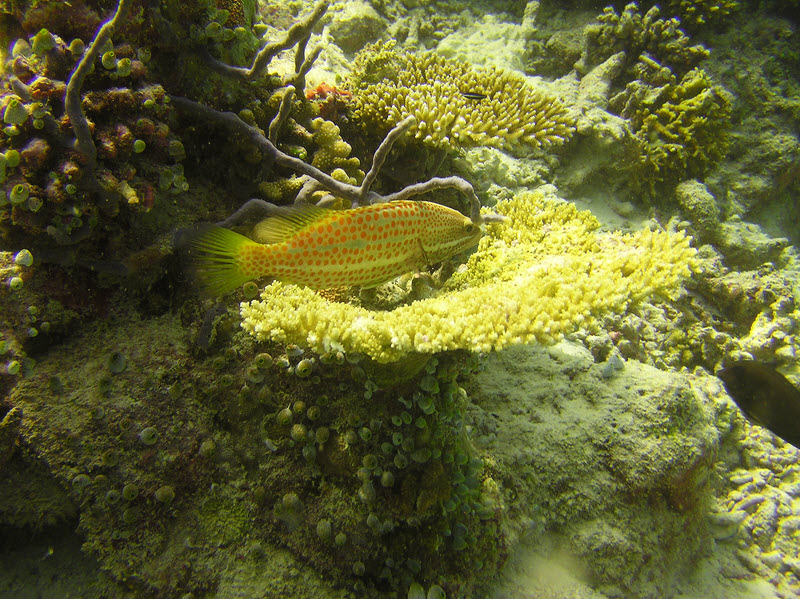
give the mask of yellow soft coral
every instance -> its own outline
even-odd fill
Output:
[[[497,205],[497,211],[511,217],[511,225],[492,224],[468,262],[436,296],[386,311],[372,311],[358,305],[331,302],[312,290],[278,282],[265,287],[260,300],[241,303],[242,327],[258,339],[305,345],[318,352],[341,351],[363,353],[380,362],[396,361],[414,352],[429,353],[458,349],[486,352],[514,344],[532,342],[551,343],[582,327],[594,327],[597,318],[610,312],[624,312],[631,303],[656,295],[675,294],[693,264],[695,252],[684,235],[647,231],[630,234],[596,232],[600,225],[590,213],[579,211],[573,206],[541,191],[522,195]]]
[[[510,149],[526,146],[536,148],[560,144],[569,139],[574,131],[574,120],[561,102],[530,87],[522,76],[496,68],[478,69],[464,62],[444,58],[430,51],[417,55],[396,51],[391,44],[377,44],[366,49],[357,57],[351,81],[354,94],[353,120],[368,129],[385,132],[409,115],[415,116],[417,121],[410,133],[428,145],[440,148],[452,148],[484,145]]]

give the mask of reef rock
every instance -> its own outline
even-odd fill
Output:
[[[360,1],[343,3],[343,9],[334,15],[329,30],[332,38],[339,47],[346,53],[355,53],[368,43],[376,40],[387,25],[373,7],[366,2]]]
[[[476,449],[496,459],[494,478],[503,480],[509,525],[526,544],[551,546],[573,572],[583,572],[583,580],[608,596],[645,597],[662,596],[677,583],[675,578],[707,550],[711,541],[704,517],[712,498],[713,465],[726,425],[717,426],[717,398],[723,394],[716,378],[666,372],[635,362],[628,362],[608,378],[602,364],[596,364],[584,346],[565,342],[547,349],[530,346],[513,347],[489,356],[485,370],[474,378],[469,392],[474,404],[471,413]]]

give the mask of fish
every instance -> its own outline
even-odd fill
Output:
[[[715,373],[723,382],[727,392],[750,421],[769,430],[781,439],[800,449],[800,391],[783,375],[772,367],[760,362],[751,360],[743,360],[732,364]]]
[[[325,289],[348,286],[374,287],[404,274],[448,259],[476,245],[482,234],[480,226],[458,211],[439,204],[425,201],[398,200],[345,210],[329,209],[311,205],[282,206],[255,227],[252,233],[259,241],[223,227],[209,225],[197,232],[188,244],[194,271],[201,287],[210,295],[223,295],[254,279],[267,277],[315,289]]]
[[[488,98],[486,94],[475,92],[460,92],[463,97],[470,100],[479,101]]]

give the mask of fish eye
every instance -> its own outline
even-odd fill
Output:
[[[470,221],[466,221],[468,222],[465,222],[464,231],[467,234],[471,234],[474,232],[475,228],[474,224]]]

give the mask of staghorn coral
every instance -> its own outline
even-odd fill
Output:
[[[242,327],[258,339],[309,345],[315,352],[342,351],[363,353],[380,362],[395,361],[414,352],[432,353],[455,349],[488,351],[526,342],[551,343],[581,327],[592,327],[602,313],[624,310],[631,304],[653,295],[673,293],[694,264],[694,252],[687,237],[646,230],[630,235],[595,233],[600,224],[587,212],[582,212],[540,190],[497,205],[498,212],[513,219],[509,226],[492,225],[463,270],[455,275],[446,285],[441,295],[383,312],[373,312],[361,306],[330,302],[311,290],[276,282],[266,288],[259,300],[241,304]]]
[[[557,99],[529,87],[523,78],[513,73],[494,68],[477,69],[464,62],[447,59],[431,52],[415,55],[395,50],[392,43],[370,46],[357,56],[350,82],[353,92],[353,118],[364,128],[383,132],[409,115],[416,116],[417,122],[410,131],[415,138],[430,146],[447,149],[485,145],[508,149],[549,147],[566,142],[574,132],[574,122],[566,107]]]
[[[652,182],[668,182],[675,183],[687,178],[701,177],[720,161],[727,151],[731,112],[731,96],[723,87],[715,85],[702,69],[695,68],[678,80],[672,75],[667,75],[667,82],[662,85],[651,85],[643,81],[636,81],[628,85],[625,91],[611,99],[610,107],[628,120],[641,149],[640,163],[646,179]]]

